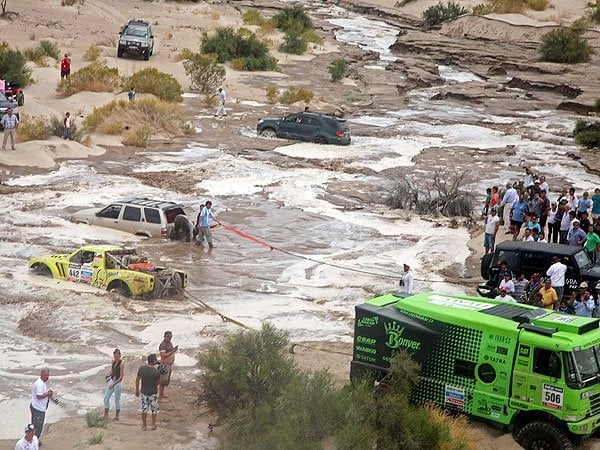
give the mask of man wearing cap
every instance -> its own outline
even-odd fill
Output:
[[[513,294],[515,290],[515,287],[510,275],[511,274],[505,273],[502,280],[499,285],[499,289],[500,291],[504,290],[509,294]]]
[[[518,200],[519,197],[516,189],[509,183],[506,184],[507,189],[504,195],[500,205],[503,209],[503,217],[504,227],[508,230],[510,226],[511,211],[514,203]]]
[[[400,292],[408,294],[413,294],[413,272],[408,264],[403,264],[403,269],[404,271],[401,278],[399,283],[400,285]]]
[[[573,228],[569,233],[567,237],[569,246],[576,246],[583,247],[587,239],[587,235],[580,227],[580,221],[576,219],[572,223]]]
[[[49,401],[52,398],[53,394],[52,390],[48,389],[46,383],[49,378],[49,369],[41,369],[40,376],[35,382],[32,389],[32,394],[30,406],[31,418],[31,422],[34,426],[37,438],[40,439],[41,434]]]
[[[167,397],[164,393],[165,387],[169,385],[173,366],[175,359],[175,354],[178,350],[178,346],[173,346],[172,341],[172,331],[165,331],[163,340],[159,346],[160,363],[166,367],[166,372],[161,375],[159,387],[159,401],[164,402],[168,402]]]
[[[499,228],[499,219],[496,208],[492,206],[490,214],[485,220],[486,220],[484,239],[485,254],[494,252],[496,236]]]
[[[34,424],[29,424],[25,429],[25,434],[16,444],[14,450],[39,450],[39,442],[38,438],[35,434],[36,430]]]
[[[146,431],[147,427],[147,414],[149,409],[151,411],[152,421],[152,430],[156,430],[157,426],[156,421],[159,410],[159,403],[157,391],[157,386],[159,382],[160,374],[156,367],[158,363],[156,354],[150,354],[147,358],[147,364],[139,368],[135,382],[135,396],[139,398],[141,394],[141,401],[142,431]]]

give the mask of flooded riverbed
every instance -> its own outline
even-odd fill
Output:
[[[589,190],[597,181],[566,155],[573,145],[567,136],[574,120],[565,113],[520,111],[503,112],[502,105],[492,109],[450,101],[431,101],[439,87],[412,90],[407,106],[350,117],[351,126],[360,130],[349,148],[282,141],[267,157],[251,150],[236,154],[203,144],[201,132],[181,150],[165,152],[142,152],[133,162],[123,161],[94,165],[87,162],[66,162],[49,174],[15,177],[6,183],[12,190],[0,197],[0,206],[6,213],[0,217],[0,262],[5,269],[0,275],[3,314],[0,320],[0,340],[8,349],[0,377],[0,415],[5,419],[0,438],[17,438],[27,418],[30,387],[41,367],[52,368],[51,382],[64,404],[47,415],[50,422],[100,405],[103,375],[113,348],[119,346],[134,367],[143,355],[157,350],[163,331],[170,328],[181,351],[177,358],[179,376],[191,379],[195,373],[195,354],[211,339],[237,331],[237,327],[203,311],[183,298],[146,302],[124,299],[81,285],[46,279],[30,274],[25,267],[29,256],[73,250],[86,243],[115,243],[135,246],[153,259],[189,272],[189,293],[252,328],[266,321],[289,331],[293,341],[351,341],[354,305],[396,287],[398,281],[385,275],[397,275],[405,261],[415,268],[418,290],[434,289],[443,292],[473,292],[470,286],[444,282],[443,269],[454,266],[455,281],[463,275],[470,237],[467,229],[383,207],[380,200],[394,183],[394,169],[409,168],[427,178],[437,169],[471,170],[469,186],[480,197],[486,186],[502,183],[521,174],[523,161],[536,165],[554,181]],[[211,253],[189,244],[141,238],[108,229],[72,224],[68,219],[74,211],[92,206],[100,207],[118,199],[139,196],[181,202],[194,217],[201,202],[212,199],[218,219],[277,247],[309,257],[313,261],[270,250],[219,227],[214,230],[215,248]],[[389,49],[398,34],[397,28],[338,9],[322,7],[319,14],[330,15],[337,39],[380,54],[378,62],[365,62],[365,67],[384,67],[398,58]],[[445,84],[483,83],[478,74],[442,64],[439,69]],[[133,175],[148,174],[158,179],[171,177],[184,172],[186,185],[172,190],[145,185]],[[480,161],[461,156],[464,151],[499,154],[492,168],[488,158]],[[315,262],[322,261],[362,271],[348,271]],[[125,393],[125,407],[133,407],[133,395]],[[506,147],[515,148],[509,156]]]

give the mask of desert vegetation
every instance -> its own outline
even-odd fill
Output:
[[[570,64],[581,63],[589,61],[593,52],[592,48],[584,37],[581,29],[573,27],[560,27],[547,33],[542,36],[540,50],[541,56],[544,61]]]
[[[33,82],[31,69],[27,65],[27,60],[21,51],[12,48],[5,42],[0,42],[0,73],[2,73],[5,80],[16,82],[23,86],[25,86]]]
[[[27,60],[35,63],[40,66],[47,66],[45,59],[49,57],[55,60],[55,61],[59,61],[60,57],[60,50],[55,42],[47,40],[41,40],[37,46],[24,49],[23,51],[23,55]]]
[[[391,368],[385,382],[376,387],[373,378],[360,379],[352,386],[337,387],[331,375],[325,370],[311,372],[301,370],[292,359],[288,350],[290,343],[287,333],[265,323],[260,331],[242,331],[218,343],[213,343],[199,357],[199,364],[203,371],[198,380],[199,386],[196,404],[208,408],[224,422],[225,446],[232,449],[295,448],[310,449],[327,448],[338,449],[377,448],[452,449],[476,449],[478,436],[462,418],[452,418],[436,408],[410,404],[410,390],[420,381],[418,365],[406,354],[402,353],[393,358]]]
[[[423,13],[423,18],[428,25],[433,26],[438,25],[446,21],[451,20],[461,15],[468,13],[468,10],[462,7],[457,3],[451,0],[445,4],[441,2],[426,9]]]
[[[338,81],[343,78],[346,72],[348,66],[348,62],[343,58],[340,58],[335,60],[329,65],[328,70],[331,76],[331,81]]]
[[[577,120],[573,133],[578,144],[590,149],[600,149],[600,122],[595,121]],[[596,110],[600,113],[600,100],[596,100]]]
[[[473,14],[482,15],[494,13],[503,14],[511,13],[522,14],[529,10],[542,11],[551,7],[549,0],[492,0],[491,2],[478,4],[479,5],[474,6],[472,10]]]
[[[235,30],[231,28],[222,27],[217,29],[211,34],[204,33],[200,48],[202,54],[214,54],[219,63],[231,61],[234,67],[238,70],[256,71],[261,70],[273,70],[277,69],[277,62],[275,58],[269,54],[268,46],[257,37],[254,33],[241,30]]]
[[[307,104],[311,101],[314,96],[314,94],[312,90],[305,88],[298,88],[292,85],[281,91],[277,85],[273,84],[268,84],[265,89],[265,94],[268,102],[272,104],[279,102],[280,103],[288,105],[301,101]]]

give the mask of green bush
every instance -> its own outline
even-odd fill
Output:
[[[457,3],[452,0],[445,4],[440,2],[436,5],[431,6],[422,13],[426,23],[431,26],[438,25],[444,22],[455,18],[461,15],[468,13],[468,10],[462,7]]]
[[[294,375],[277,399],[271,403],[264,402],[237,410],[228,421],[226,428],[227,443],[226,448],[235,449],[263,449],[267,448],[288,449],[319,449],[324,448],[320,444],[325,438],[333,434],[339,423],[343,420],[347,405],[345,399],[335,387],[331,375],[326,371],[318,371],[313,374],[301,372]]]
[[[266,403],[272,403],[279,396],[298,370],[287,350],[289,339],[287,333],[276,329],[271,324],[264,324],[260,331],[239,332],[226,340],[221,344],[213,344],[197,358],[204,372],[199,376],[200,388],[196,403],[208,407],[220,416],[227,417],[239,409]]]
[[[590,16],[591,19],[597,23],[600,23],[600,5],[596,5],[592,10]]]
[[[191,53],[183,64],[186,74],[191,80],[191,88],[199,90],[202,94],[207,94],[214,91],[218,86],[222,84],[225,79],[226,73],[224,67],[218,64],[214,55],[204,55],[196,53]]]
[[[585,38],[578,32],[566,27],[560,27],[547,33],[542,36],[541,41],[540,53],[544,61],[570,64],[586,62],[590,60],[593,51]]]
[[[0,42],[0,74],[2,74],[5,80],[20,83],[23,87],[33,82],[31,75],[33,73],[26,63],[27,61],[22,52],[15,49],[11,49],[6,42]]]
[[[329,66],[328,70],[331,76],[331,81],[335,82],[340,80],[345,74],[348,66],[348,62],[344,58],[340,58],[333,61]]]
[[[202,53],[216,55],[217,60],[220,64],[229,61],[244,59],[237,65],[245,70],[251,71],[264,70],[274,70],[277,68],[276,59],[269,55],[267,44],[259,40],[253,32],[236,31],[231,28],[217,28],[213,35],[204,34],[202,39],[201,48]]]
[[[154,68],[147,68],[137,72],[122,81],[122,88],[127,91],[131,86],[135,87],[136,92],[153,94],[161,100],[182,102],[181,94],[183,93],[182,88],[178,81],[172,75],[159,71]]]
[[[573,133],[575,137],[576,142],[581,145],[587,148],[600,148],[600,122],[589,122],[582,120],[577,120]],[[596,104],[596,108],[598,108],[599,103],[597,100]]]
[[[259,11],[255,8],[248,8],[242,16],[243,22],[247,24],[260,26],[264,23],[264,19]]]
[[[85,416],[87,426],[90,428],[106,428],[108,424],[107,420],[102,417],[98,412],[92,411],[88,411]]]
[[[279,47],[280,51],[285,53],[301,55],[301,54],[305,53],[308,47],[308,42],[306,38],[301,33],[294,29],[289,29],[285,34],[283,43]]]
[[[113,92],[121,87],[122,80],[117,68],[113,68],[107,67],[105,63],[96,62],[84,67],[70,75],[69,77],[61,80],[56,89],[57,93],[63,96],[69,96],[81,91],[104,92]]]
[[[132,128],[126,132],[121,142],[123,145],[136,147],[140,148],[144,148],[148,146],[149,141],[151,137],[151,131],[148,127],[144,126],[137,126]]]
[[[60,61],[61,53],[59,48],[56,43],[48,40],[43,40],[39,42],[39,46],[43,51],[45,55],[52,58],[57,61]]]
[[[284,8],[281,12],[274,16],[278,28],[283,31],[287,31],[293,29],[297,30],[299,32],[303,32],[312,29],[313,25],[311,19],[305,11],[302,5],[296,5]]]

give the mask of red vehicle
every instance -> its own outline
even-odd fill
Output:
[[[23,106],[25,97],[24,96],[24,92],[20,86],[20,83],[7,81],[5,85],[5,95],[8,101],[15,103],[19,106]]]

